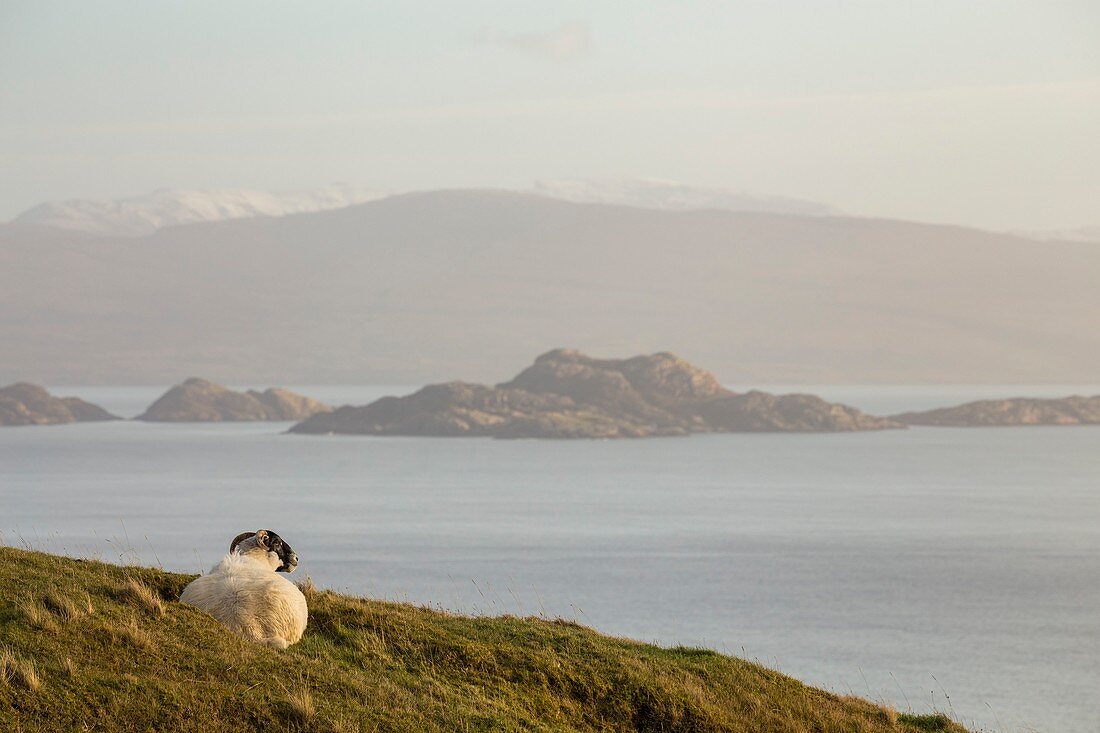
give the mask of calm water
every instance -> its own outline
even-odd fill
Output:
[[[564,615],[609,633],[665,643],[704,645],[758,660],[826,688],[888,701],[902,710],[944,710],[978,729],[1095,732],[1100,713],[1100,428],[936,429],[837,435],[727,435],[639,441],[555,442],[295,436],[282,435],[288,424],[163,425],[122,423],[0,429],[0,539],[10,544],[195,571],[215,563],[232,535],[265,526],[281,532],[302,556],[302,571],[324,586],[472,612]],[[879,413],[924,408],[989,396],[1100,393],[1100,387],[803,387]],[[139,412],[161,389],[54,388],[129,415]],[[362,402],[388,389],[298,388],[334,403]]]

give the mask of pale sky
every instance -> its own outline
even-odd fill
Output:
[[[1100,223],[1100,2],[929,1],[645,2],[303,2],[0,0],[0,220],[47,199],[128,197],[164,187],[289,189],[344,182],[399,190],[471,186],[530,187],[537,179],[650,177],[821,201],[850,213],[1000,228],[1060,229]]]

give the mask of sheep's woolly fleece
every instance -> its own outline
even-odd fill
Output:
[[[284,649],[300,640],[307,624],[308,612],[306,599],[299,588],[275,570],[285,563],[275,554],[254,543],[242,552],[230,552],[209,573],[194,580],[183,591],[179,601],[199,608],[214,617],[232,631],[254,641],[279,649]]]

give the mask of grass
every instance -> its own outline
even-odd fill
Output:
[[[118,596],[151,616],[159,618],[165,614],[165,607],[164,603],[155,590],[138,579],[130,576],[118,590]]]
[[[45,608],[64,622],[68,622],[78,620],[86,615],[86,610],[82,610],[80,606],[73,598],[60,594],[53,590],[48,590],[42,594],[42,602]],[[90,597],[85,609],[91,606]]]
[[[313,703],[312,696],[307,688],[300,688],[287,694],[286,704],[290,721],[301,727],[308,727],[316,717],[316,709]]]
[[[310,625],[301,642],[283,653],[243,641],[205,615],[174,601],[192,576],[145,568],[128,568],[0,547],[0,730],[18,733],[61,730],[134,731],[235,731],[257,729],[344,733],[367,731],[645,731],[800,733],[964,732],[943,715],[906,715],[860,699],[826,693],[754,663],[702,649],[665,648],[604,636],[571,622],[526,618],[470,618],[403,604],[348,597],[306,585],[310,600]]]
[[[59,631],[59,625],[56,619],[42,603],[35,599],[28,598],[16,603],[16,608],[32,628],[40,631],[53,633]]]
[[[6,684],[16,684],[33,693],[38,692],[41,687],[41,681],[32,661],[18,657],[11,649],[3,648],[0,651],[0,681]]]

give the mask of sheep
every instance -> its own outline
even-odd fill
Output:
[[[179,600],[205,611],[233,631],[251,640],[281,650],[299,641],[306,627],[308,611],[306,598],[298,587],[277,573],[295,571],[298,560],[291,547],[274,531],[261,529],[255,532],[244,532],[232,540],[229,553],[207,574],[199,577],[186,586]]]

